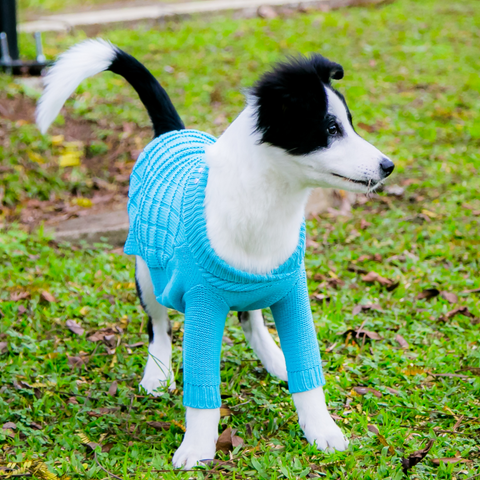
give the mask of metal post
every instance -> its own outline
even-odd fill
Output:
[[[19,52],[17,35],[16,6],[16,0],[0,0],[0,32],[6,33],[8,41],[8,52],[3,52],[3,55],[9,54],[12,60],[14,61],[19,59]]]

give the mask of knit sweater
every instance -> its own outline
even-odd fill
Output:
[[[128,209],[130,227],[124,253],[140,256],[149,267],[156,298],[160,304],[185,313],[183,356],[184,388],[184,405],[196,408],[220,408],[220,355],[225,320],[229,311],[247,311],[271,307],[286,362],[289,389],[292,393],[306,391],[325,384],[315,330],[310,308],[304,264],[305,242],[305,224],[301,226],[298,245],[288,260],[269,274],[261,275],[241,271],[230,266],[215,253],[208,239],[204,208],[205,192],[208,176],[208,168],[205,162],[205,146],[215,142],[215,137],[191,129],[166,133],[152,141],[139,157],[131,174]]]

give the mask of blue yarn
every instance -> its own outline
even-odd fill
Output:
[[[289,390],[293,393],[310,390],[325,384],[315,330],[310,307],[304,263],[305,245],[305,224],[301,226],[298,247],[287,261],[269,274],[259,275],[237,270],[218,257],[209,242],[204,214],[205,189],[208,177],[208,168],[205,162],[205,146],[215,142],[215,138],[205,133],[192,130],[182,130],[165,134],[152,141],[140,155],[131,175],[128,208],[130,227],[124,253],[140,256],[148,265],[152,279],[156,298],[164,306],[175,309],[185,314],[183,357],[184,385],[184,405],[196,408],[220,408],[220,354],[225,321],[229,311],[245,311],[271,307],[287,366]]]

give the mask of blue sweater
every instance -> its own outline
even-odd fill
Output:
[[[175,309],[185,314],[183,357],[184,385],[184,405],[196,408],[220,408],[220,354],[226,316],[230,310],[243,311],[271,308],[286,361],[289,389],[292,393],[306,391],[325,384],[316,335],[310,308],[304,264],[305,242],[305,225],[301,226],[298,247],[287,261],[269,274],[259,275],[237,270],[218,257],[209,242],[204,213],[204,202],[208,171],[205,161],[205,145],[215,143],[215,137],[191,129],[166,133],[152,141],[140,155],[131,175],[128,208],[130,227],[124,253],[140,256],[149,266],[157,301],[166,307]]]

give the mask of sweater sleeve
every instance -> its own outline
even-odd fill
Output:
[[[306,391],[325,385],[318,343],[310,305],[305,271],[303,271],[295,286],[286,296],[271,307],[281,344],[285,357],[288,375],[288,382],[290,393],[296,393]]]
[[[219,408],[221,404],[220,389],[220,356],[225,323],[229,308],[224,301],[202,286],[196,286],[185,295],[185,317],[183,347],[183,357],[184,391],[183,402],[185,406],[196,408],[207,409]]]

